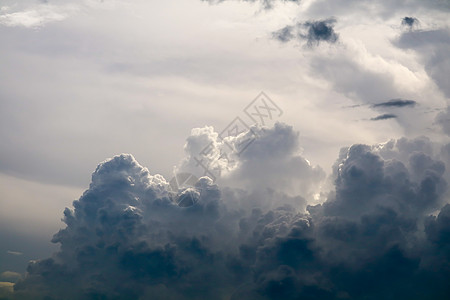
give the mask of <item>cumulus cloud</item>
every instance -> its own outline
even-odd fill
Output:
[[[176,173],[188,172],[194,174],[198,177],[205,176],[213,176],[221,182],[248,190],[258,190],[267,187],[292,195],[301,195],[305,197],[311,197],[325,177],[325,172],[318,166],[314,166],[306,159],[299,154],[299,135],[292,127],[277,122],[272,128],[254,126],[247,131],[235,136],[231,136],[221,139],[212,127],[197,128],[192,130],[191,135],[187,140],[185,147],[186,157],[176,169]]]
[[[93,174],[89,189],[63,213],[67,227],[54,235],[53,242],[60,244],[60,250],[51,257],[30,263],[25,279],[15,284],[15,295],[37,299],[218,299],[372,299],[379,298],[446,299],[449,295],[447,284],[449,259],[450,206],[446,202],[445,164],[439,160],[432,143],[426,138],[393,140],[379,145],[355,145],[342,149],[333,168],[334,187],[322,204],[307,206],[304,198],[283,193],[284,185],[273,179],[294,177],[300,184],[305,176],[314,178],[320,172],[294,151],[298,146],[298,136],[289,126],[277,124],[272,128],[253,128],[256,134],[254,142],[239,157],[228,175],[238,181],[248,180],[252,184],[239,187],[217,185],[208,177],[202,177],[190,187],[181,187],[175,192],[161,175],[153,175],[130,155],[122,154],[100,164]],[[216,151],[221,147],[212,128],[195,129],[186,144],[188,156],[212,141]],[[180,206],[178,200],[188,191],[196,197],[195,205]],[[250,132],[229,139],[230,145],[238,145]],[[281,164],[288,174],[283,175],[271,161]],[[189,166],[189,159],[182,162],[180,168]],[[263,165],[258,169],[257,160]],[[314,179],[306,184],[314,185]],[[264,184],[256,184],[260,179]]]
[[[213,127],[195,128],[186,142],[186,157],[177,167],[175,181],[152,173],[127,154],[115,156],[99,165],[86,192],[64,212],[65,227],[52,238],[60,247],[53,256],[31,262],[25,277],[15,285],[16,298],[41,299],[381,299],[448,298],[449,246],[448,167],[448,144],[438,155],[428,139],[399,139],[380,145],[355,145],[342,149],[328,181],[322,168],[309,161],[301,150],[302,138],[289,125],[278,124],[270,128],[254,126],[248,131],[224,138]],[[382,1],[383,5],[366,1],[317,1],[300,6],[303,20],[290,24],[273,34],[281,42],[299,42],[311,46],[333,44],[343,39],[342,47],[317,47],[300,55],[288,47],[273,56],[273,44],[251,38],[248,34],[262,35],[274,25],[282,27],[293,14],[260,14],[248,21],[248,10],[223,19],[222,13],[208,15],[201,6],[185,13],[189,0],[175,10],[171,7],[161,10],[162,2],[149,6],[135,6],[110,12],[92,15],[83,11],[83,17],[47,34],[83,40],[81,51],[65,53],[72,43],[45,43],[37,46],[21,38],[7,50],[41,60],[43,49],[57,49],[59,63],[68,58],[87,72],[82,57],[89,56],[96,70],[109,71],[103,64],[128,63],[130,50],[143,48],[144,57],[132,53],[131,64],[157,65],[148,78],[129,78],[133,85],[115,84],[125,91],[151,86],[151,93],[145,92],[142,101],[125,104],[153,123],[135,123],[119,127],[131,141],[137,128],[186,128],[182,119],[190,113],[174,113],[159,104],[172,97],[163,91],[182,86],[176,96],[183,100],[187,91],[195,91],[193,97],[215,95],[216,89],[205,91],[203,75],[230,68],[241,77],[271,84],[275,93],[286,98],[295,90],[295,108],[285,115],[300,122],[301,128],[316,127],[328,132],[322,138],[306,133],[325,149],[360,136],[373,141],[383,125],[397,122],[358,122],[364,127],[374,127],[373,131],[348,128],[341,121],[354,118],[351,114],[340,115],[340,120],[327,123],[326,118],[336,118],[333,104],[366,104],[375,120],[396,119],[407,119],[401,113],[416,104],[413,100],[395,99],[371,105],[377,101],[400,97],[430,99],[439,97],[430,86],[413,52],[391,49],[381,42],[394,35],[404,13],[391,8],[398,5]],[[436,35],[405,29],[398,40],[399,48],[415,50],[425,63],[427,73],[446,92],[446,29]],[[20,12],[2,11],[2,24],[10,27],[23,26],[35,28],[67,16],[63,11],[49,12],[29,9]],[[103,80],[99,90],[87,92],[86,99],[116,98],[131,99],[124,94],[106,91]],[[74,133],[90,141],[104,141],[100,133],[74,129]],[[96,26],[94,20],[120,20],[112,33]],[[148,31],[141,28],[156,28],[149,39],[130,38],[138,44],[121,43],[131,32],[148,37]],[[164,12],[169,18],[138,17],[143,10]],[[251,57],[252,65],[260,66],[249,73],[271,77],[249,76],[242,64]],[[276,2],[269,0],[249,0],[256,7],[271,8]],[[203,19],[207,33],[195,29],[193,19]],[[20,89],[3,95],[13,100],[23,98]],[[174,62],[173,56],[195,71],[187,73]],[[37,70],[40,62],[24,59],[22,64]],[[38,130],[61,126],[42,126],[41,117],[32,120]],[[208,41],[201,53],[194,53],[199,40]],[[53,139],[33,138],[41,143],[54,148]],[[220,60],[222,64],[206,63],[215,70],[201,67],[205,60]],[[20,105],[5,112],[20,112],[28,103],[19,101]],[[257,53],[237,60],[230,57],[237,53]],[[10,71],[19,67],[17,76],[30,73],[13,63]],[[17,119],[14,127],[23,134],[27,131]],[[9,126],[5,126],[10,136],[23,136]],[[3,28],[7,36],[15,36],[16,28]],[[156,144],[162,145],[168,133],[161,133]],[[152,126],[159,118],[171,126]],[[384,25],[381,20],[393,14],[395,19]],[[114,141],[118,131],[106,126]],[[100,61],[94,58],[112,50],[111,54]],[[70,101],[63,105],[66,111],[74,111]],[[108,111],[106,118],[115,120],[116,113]],[[154,26],[162,18],[169,26]],[[404,28],[412,28],[415,23],[407,20]],[[47,35],[36,35],[35,40],[46,40]],[[85,111],[98,119],[92,107]],[[308,151],[326,151],[310,145]],[[175,66],[168,73],[165,61]],[[303,95],[313,95],[312,100],[302,100]],[[402,3],[409,9],[415,0]],[[141,107],[151,105],[145,116]],[[234,93],[223,90],[225,99]],[[43,90],[48,90],[45,84],[35,83]],[[109,152],[119,149],[107,144]],[[113,83],[121,81],[115,72]],[[425,10],[421,21],[430,17]],[[322,19],[337,14],[339,23],[334,18]],[[326,113],[316,113],[326,105]],[[29,171],[31,164],[23,163],[24,168]],[[188,121],[198,122],[196,114]],[[122,20],[137,22],[131,26]],[[448,117],[443,113],[440,125]],[[161,146],[166,155],[171,150]],[[50,114],[61,116],[56,109]],[[61,135],[72,136],[62,129]],[[311,12],[319,6],[317,15]]]
[[[294,25],[289,25],[284,27],[277,31],[272,33],[272,37],[283,43],[288,42],[295,39],[298,40],[306,40],[308,46],[317,46],[321,42],[327,42],[331,44],[337,42],[338,38],[338,34],[334,31],[334,24],[336,23],[336,19],[332,18],[327,19],[314,21],[308,21],[303,23],[299,22]]]

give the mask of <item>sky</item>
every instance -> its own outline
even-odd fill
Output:
[[[450,292],[445,281],[450,269],[450,137],[450,2],[446,0],[401,0],[397,1],[317,0],[150,0],[0,0],[0,256],[0,299],[147,299],[150,295],[156,299],[369,299],[381,298],[448,299]]]

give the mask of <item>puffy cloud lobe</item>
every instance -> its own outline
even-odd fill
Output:
[[[403,162],[394,158],[392,152],[400,152],[398,148],[402,149],[402,141],[384,145],[380,148],[375,148],[363,145],[354,145],[342,154],[342,160],[335,165],[334,174],[336,181],[335,196],[329,199],[324,205],[325,212],[331,215],[344,215],[350,218],[357,218],[367,212],[373,211],[381,207],[391,209],[403,215],[410,215],[418,217],[418,213],[423,214],[429,213],[438,208],[442,205],[442,198],[446,188],[446,182],[443,177],[445,170],[445,166],[443,162],[434,159],[425,153],[416,151],[397,154],[403,156]]]
[[[212,252],[203,245],[210,242],[206,236],[202,236],[202,232],[207,233],[211,228],[212,223],[218,216],[217,202],[220,194],[209,178],[200,178],[195,188],[200,195],[196,207],[180,208],[169,196],[166,181],[159,175],[152,176],[129,155],[120,155],[99,165],[93,175],[90,187],[79,200],[74,202],[74,210],[66,209],[64,220],[68,226],[54,236],[53,241],[61,244],[61,251],[51,258],[30,264],[26,281],[16,286],[19,293],[23,288],[32,292],[39,287],[48,288],[42,293],[56,298],[73,299],[90,299],[96,297],[134,299],[145,294],[146,286],[164,285],[170,281],[176,285],[177,278],[183,274],[197,280],[206,273],[206,269],[197,273],[195,266],[204,265],[207,269],[209,262],[204,261],[206,257],[216,260]],[[179,288],[186,291],[191,288],[183,286],[189,282],[184,282]],[[193,232],[200,237],[191,236]],[[70,281],[75,285],[67,285]]]
[[[298,153],[299,147],[299,137],[298,133],[294,131],[292,127],[284,124],[277,123],[271,128],[264,128],[256,127],[251,130],[258,137],[241,154],[237,160],[238,163],[235,169],[229,174],[229,178],[236,184],[248,190],[262,190],[268,187],[292,195],[300,195],[310,200],[312,195],[318,191],[320,185],[325,178],[325,172],[318,166],[313,165]],[[241,135],[234,142],[238,145],[250,137],[250,136]]]
[[[317,46],[321,42],[335,43],[338,39],[338,34],[334,30],[334,24],[336,23],[336,19],[332,18],[314,21],[309,21],[302,23],[297,23],[294,25],[289,25],[277,31],[272,33],[272,37],[283,43],[288,42],[294,39],[303,40],[307,41],[308,46]]]
[[[181,208],[173,197],[182,196],[188,189],[182,188],[174,196],[164,178],[151,174],[130,155],[117,156],[99,165],[93,175],[90,187],[75,204],[64,212],[67,227],[55,235],[54,242],[60,243],[61,248],[53,257],[31,263],[26,278],[15,285],[15,294],[20,299],[160,299],[350,299],[400,298],[423,299],[447,299],[450,294],[445,280],[449,275],[450,210],[446,200],[445,164],[440,161],[431,142],[424,137],[413,140],[401,139],[374,146],[356,145],[343,149],[333,168],[335,187],[323,204],[309,207],[307,213],[303,212],[305,203],[303,197],[288,195],[273,180],[265,181],[273,187],[253,185],[249,188],[219,187],[206,177],[201,177],[189,191],[196,195],[196,205]],[[253,176],[253,182],[265,178],[252,162],[256,160],[295,164],[298,137],[289,126],[279,124],[272,128],[259,128],[257,140],[239,158],[234,176],[240,180]],[[213,131],[200,131],[191,142],[193,147],[197,138],[214,136]],[[234,138],[235,143],[244,138],[244,134]],[[315,176],[310,166],[306,176]],[[428,216],[436,210],[437,216]]]
[[[445,267],[431,267],[425,263],[429,258],[420,251],[430,246],[426,239],[417,238],[420,226],[427,218],[428,213],[442,206],[445,189],[445,182],[442,177],[444,172],[444,165],[421,152],[414,151],[425,140],[409,141],[404,139],[375,147],[356,145],[344,150],[335,166],[336,190],[323,205],[309,208],[315,222],[317,236],[316,240],[326,252],[327,265],[331,267],[329,276],[345,293],[355,299],[380,297],[385,298],[410,297],[423,300],[433,294],[438,299],[445,299],[445,285],[440,285],[437,290],[422,281],[425,276],[448,276]],[[393,157],[401,157],[406,164]],[[436,220],[432,218],[428,223],[432,223]],[[426,234],[430,236],[431,229]],[[445,212],[445,206],[441,213]]]
[[[218,133],[214,131],[214,128],[206,126],[202,128],[196,128],[192,129],[191,134],[187,139],[184,148],[186,156],[175,169],[175,173],[188,173],[193,174],[199,177],[206,175],[213,178],[229,171],[234,165],[228,157],[222,156],[228,146],[220,139]]]
[[[314,166],[298,153],[299,147],[299,135],[292,127],[281,123],[277,123],[271,128],[254,126],[248,131],[235,136],[231,136],[221,139],[212,127],[197,128],[193,129],[185,144],[186,157],[176,169],[177,173],[191,173],[199,177],[207,175],[210,171],[217,178],[217,182],[230,186],[241,188],[251,192],[257,192],[269,188],[275,191],[281,191],[286,194],[292,196],[312,197],[325,177],[325,172],[318,166]],[[203,169],[202,165],[209,167]]]

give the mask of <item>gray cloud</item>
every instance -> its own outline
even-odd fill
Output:
[[[399,39],[393,42],[394,44],[403,49],[411,49],[417,52],[421,57],[425,67],[425,69],[428,74],[447,97],[450,97],[450,60],[448,54],[450,50],[450,31],[447,29],[436,29],[438,30],[418,31],[411,31],[403,32]]]
[[[445,134],[450,136],[450,107],[447,107],[447,109],[437,114],[435,121],[442,129]]]
[[[404,107],[412,107],[416,105],[418,103],[417,102],[413,100],[395,99],[391,99],[391,100],[384,102],[378,103],[373,105],[373,107],[395,108]]]
[[[231,136],[221,140],[212,127],[197,128],[193,130],[191,135],[187,140],[185,147],[186,157],[180,164],[177,171],[193,173],[198,177],[208,175],[203,168],[199,168],[199,161],[208,162],[208,170],[218,176],[223,175],[219,182],[252,191],[264,189],[268,187],[292,195],[300,195],[304,197],[311,197],[317,187],[325,177],[325,172],[318,166],[314,166],[297,152],[299,148],[299,137],[292,127],[277,122],[272,128],[266,128],[254,126],[250,130],[235,137]],[[221,155],[226,152],[227,156]]]
[[[130,155],[122,154],[100,164],[93,174],[89,189],[64,212],[64,222],[68,225],[54,236],[53,242],[60,244],[60,250],[50,258],[32,262],[28,268],[26,278],[15,285],[15,294],[18,298],[93,299],[207,299],[216,298],[243,299],[327,299],[424,298],[445,299],[449,296],[446,280],[450,258],[448,254],[449,205],[445,205],[446,198],[445,164],[437,159],[429,140],[421,138],[414,140],[402,139],[375,146],[357,145],[342,149],[333,169],[334,187],[323,204],[308,207],[305,213],[302,198],[288,196],[277,190],[277,184],[253,190],[218,186],[204,176],[191,188],[198,196],[197,204],[189,207],[179,207],[175,200],[187,190],[181,188],[177,196],[169,192],[169,183],[161,175],[152,175]],[[288,126],[279,124],[270,129],[261,129],[253,147],[249,147],[239,162],[242,169],[256,168],[251,159],[283,161],[296,157],[297,137]],[[212,132],[205,131],[189,139],[188,149],[196,144],[195,140],[213,136]],[[273,169],[261,169],[250,174],[257,182]],[[237,172],[236,179],[242,180],[245,174]],[[263,205],[266,200],[273,205]],[[429,216],[437,210],[437,216]],[[283,175],[274,172],[274,177]]]
[[[393,95],[397,95],[397,91],[393,81],[393,75],[388,72],[381,73],[368,69],[362,64],[358,63],[348,56],[339,54],[335,57],[326,57],[322,56],[312,58],[311,65],[314,74],[324,78],[333,84],[334,90],[360,102],[365,103],[375,103],[382,99],[390,99]]]
[[[371,121],[375,121],[391,119],[397,118],[397,115],[393,114],[383,114],[381,115],[380,115],[370,119]]]
[[[294,35],[295,27],[296,26],[291,26],[289,25],[277,31],[272,33],[273,38],[274,38],[283,43],[289,42],[290,41],[295,38],[295,33]]]
[[[304,26],[308,28],[308,33],[303,37],[307,39],[309,45],[318,44],[323,41],[330,43],[335,43],[338,39],[338,34],[334,30],[334,24],[337,20],[333,18],[317,21],[311,21],[304,23]]]
[[[418,26],[419,22],[419,20],[418,19],[414,17],[409,17],[407,16],[402,19],[402,25],[406,26],[410,28],[412,28]]]
[[[354,13],[380,17],[384,19],[387,19],[394,16],[399,12],[403,13],[408,12],[415,11],[419,12],[425,9],[431,11],[435,10],[438,11],[446,11],[450,10],[450,4],[448,1],[436,0],[425,1],[417,0],[403,1],[399,2],[384,0],[380,0],[375,3],[371,1],[345,0],[337,0],[332,2],[325,0],[315,0],[308,9],[308,12],[317,15],[342,15],[350,13]]]
[[[250,147],[231,162],[221,160],[214,166],[222,175],[215,184],[205,177],[196,181],[192,187],[173,192],[165,178],[151,174],[127,154],[103,162],[95,172],[90,187],[65,215],[66,227],[53,240],[60,248],[52,257],[31,263],[25,279],[16,285],[16,298],[47,299],[357,299],[448,298],[448,197],[444,178],[448,178],[448,171],[431,149],[431,141],[402,139],[379,146],[356,145],[342,150],[330,182],[335,182],[329,195],[323,187],[324,171],[307,160],[300,150],[301,139],[289,126],[279,125],[272,128],[254,128],[257,137]],[[314,1],[301,8],[303,20],[321,20],[287,26],[276,36],[281,42],[300,41],[311,46],[338,41],[336,22],[320,19],[337,14],[345,44],[331,49],[316,49],[300,56],[288,48],[276,53],[274,45],[251,37],[290,17],[275,10],[249,18],[254,7],[270,8],[275,1],[255,1],[255,5],[243,5],[247,9],[235,15],[233,11],[208,14],[201,5],[184,14],[185,2],[179,11],[162,3],[116,9],[100,14],[82,9],[79,15],[36,31],[3,27],[5,68],[2,94],[3,160],[1,169],[15,175],[50,182],[85,185],[79,178],[86,166],[113,153],[130,151],[147,160],[153,171],[161,169],[174,147],[166,147],[168,137],[205,121],[199,115],[207,113],[209,119],[220,123],[239,101],[234,82],[239,82],[239,94],[247,94],[250,83],[267,84],[280,99],[292,99],[293,109],[286,108],[286,116],[295,119],[303,130],[309,126],[323,129],[327,136],[315,135],[313,139],[322,141],[319,147],[305,146],[319,153],[360,136],[370,140],[381,140],[377,132],[396,130],[396,122],[370,123],[348,127],[341,121],[355,116],[333,111],[333,104],[366,103],[403,96],[437,102],[442,100],[427,80],[414,86],[424,75],[411,53],[400,53],[381,43],[386,29],[390,36],[405,12],[394,9],[399,3],[360,1]],[[216,154],[226,147],[214,131],[206,129],[193,133],[186,143],[187,158],[179,167],[188,171],[198,166],[191,158],[212,141]],[[426,62],[438,53],[441,59],[446,53],[417,47]],[[251,133],[227,140],[231,146],[239,150]],[[150,15],[137,19],[135,12],[156,11],[165,18]],[[128,70],[127,74],[111,73],[105,66],[118,66]],[[327,199],[322,205],[306,207],[310,199]],[[432,62],[438,70],[445,70],[445,60]],[[10,244],[9,249],[30,253],[29,249]],[[387,24],[378,21],[393,14],[396,18]],[[94,20],[99,19],[112,26],[96,27]],[[318,2],[323,4],[317,15],[310,14]],[[407,120],[402,113],[412,111],[398,109],[399,121]],[[389,108],[409,106],[378,106],[380,114]],[[220,83],[221,92],[217,95],[217,88],[205,83]],[[98,87],[95,91],[83,89],[83,84]],[[102,70],[100,76],[88,76],[94,70]],[[406,10],[419,1],[406,1]],[[181,87],[175,96],[168,91]],[[208,42],[198,51],[199,42]],[[431,15],[423,11],[423,21]],[[57,79],[69,78],[65,85]],[[445,89],[445,76],[439,86]],[[140,96],[128,91],[141,90]],[[197,30],[204,26],[208,34]],[[47,207],[36,201],[32,205]],[[188,127],[185,119],[193,120]]]
[[[288,42],[294,39],[300,40],[306,40],[308,45],[311,46],[317,45],[321,42],[335,43],[338,39],[338,34],[334,30],[334,24],[336,23],[336,19],[330,17],[329,19],[313,21],[309,21],[302,23],[297,23],[294,25],[289,25],[277,31],[272,33],[272,37],[283,43]]]

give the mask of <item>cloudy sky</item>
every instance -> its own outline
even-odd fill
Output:
[[[145,299],[151,295],[158,299],[318,299],[353,299],[394,298],[410,293],[419,300],[430,294],[436,299],[448,299],[450,292],[443,277],[450,275],[450,195],[447,187],[450,176],[450,1],[444,0],[359,1],[355,0],[247,0],[150,0],[0,0],[0,296],[12,297],[12,285],[16,282],[15,300],[50,296],[56,299]],[[190,187],[173,185],[174,174],[192,174]]]

